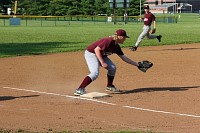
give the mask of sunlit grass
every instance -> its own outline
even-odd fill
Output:
[[[8,26],[0,28],[0,57],[5,57],[22,55],[41,54],[53,53],[62,52],[67,52],[81,50],[85,49],[88,45],[94,41],[103,37],[108,36],[114,34],[117,29],[126,29],[127,33],[131,38],[126,40],[122,47],[127,47],[131,45],[133,46],[142,30],[143,24],[141,23],[130,23],[126,24],[120,23],[115,25],[112,23],[94,23],[92,22],[88,23],[84,23],[74,24],[66,24],[62,26],[46,26],[42,27],[38,26],[22,26],[10,27]],[[158,45],[184,44],[193,43],[200,43],[199,35],[200,37],[200,18],[198,14],[181,14],[179,20],[178,18],[178,23],[157,23],[157,31],[155,34],[162,34],[162,42],[158,43],[157,39],[151,40],[144,39],[141,44],[141,46]]]

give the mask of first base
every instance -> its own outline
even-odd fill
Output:
[[[89,98],[98,98],[109,97],[110,95],[106,93],[94,92],[90,92],[92,93],[87,93],[83,95],[79,95],[82,97]]]

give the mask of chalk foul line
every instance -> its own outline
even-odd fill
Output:
[[[36,93],[50,95],[65,97],[75,99],[85,100],[99,103],[110,105],[116,106],[117,104],[107,102],[98,100],[97,99],[93,99],[81,97],[67,95],[52,93],[39,91],[24,89],[17,88],[7,87],[2,87],[5,89],[9,89],[21,91],[31,92]],[[158,110],[148,109],[142,108],[131,106],[123,106],[121,107],[126,108],[133,109],[142,111],[151,112],[157,113],[168,114],[182,116],[197,118],[200,118],[200,115],[196,115],[188,114],[179,113],[164,111]]]

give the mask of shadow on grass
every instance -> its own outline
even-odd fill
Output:
[[[124,90],[119,94],[128,94],[133,93],[148,92],[163,91],[185,91],[189,89],[195,88],[199,88],[200,86],[188,86],[186,87],[155,87],[141,88],[130,90]]]
[[[39,42],[37,43],[10,43],[0,44],[0,57],[18,56],[27,55],[37,55],[51,53],[64,52],[71,51],[75,51],[85,49],[85,47],[86,46],[82,45],[79,44],[84,42]]]
[[[200,48],[173,48],[171,49],[167,49],[155,50],[151,49],[153,50],[143,50],[146,51],[173,51],[186,50],[199,50]]]
[[[12,96],[0,96],[0,101],[12,100],[20,98],[27,98],[34,97],[38,97],[40,95],[31,95],[27,96],[20,96],[16,97]]]

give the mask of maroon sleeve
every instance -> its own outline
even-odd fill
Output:
[[[101,39],[93,43],[87,47],[87,50],[90,52],[95,53],[94,50],[97,46],[101,48],[101,53],[103,56],[107,56],[112,54],[115,53],[119,55],[124,55],[124,53],[122,51],[120,46],[118,45],[120,44],[115,44],[115,41],[111,38],[104,38],[102,39]]]

